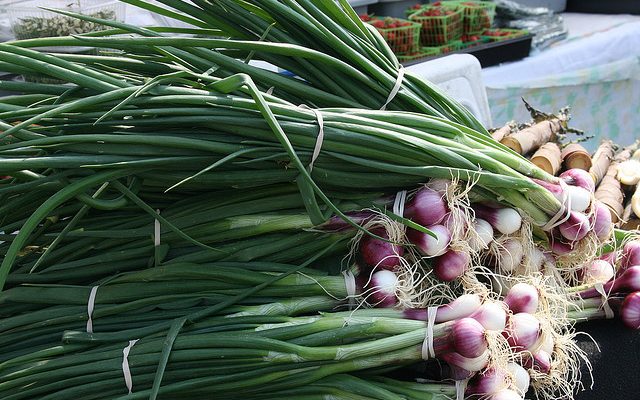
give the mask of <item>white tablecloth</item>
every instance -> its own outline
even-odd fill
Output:
[[[630,143],[640,136],[640,17],[627,15],[597,15],[568,13],[563,15],[570,34],[568,39],[523,60],[484,69],[483,80],[486,87],[494,125],[498,126],[510,120],[525,120],[528,116],[519,98],[523,97],[533,105],[544,111],[556,111],[560,108],[569,105],[572,109],[572,126],[598,138],[608,137],[623,145]],[[597,144],[597,140],[591,140],[591,149]]]

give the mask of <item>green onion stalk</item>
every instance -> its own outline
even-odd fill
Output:
[[[206,310],[213,305],[235,298],[252,288],[268,285],[232,305],[213,313],[203,321],[185,328],[187,332],[204,325],[211,331],[253,328],[265,323],[287,322],[286,317],[322,311],[330,311],[346,306],[347,301],[360,303],[368,291],[377,291],[373,283],[366,287],[354,285],[354,293],[349,293],[345,276],[330,276],[317,269],[301,268],[286,264],[267,262],[239,263],[235,261],[204,264],[178,263],[113,276],[94,286],[62,285],[29,285],[14,287],[0,293],[1,314],[0,329],[0,342],[3,348],[2,361],[59,343],[63,331],[85,329],[90,332],[104,333],[134,330],[156,324],[169,323],[176,318]],[[240,319],[229,319],[235,315]]]
[[[114,202],[122,199],[115,190],[102,191],[100,197],[86,196],[91,200],[87,205],[83,197],[71,199],[67,206],[55,209],[30,237],[7,281],[10,286],[22,283],[61,283],[92,284],[114,273],[157,265],[188,261],[200,262],[265,260],[287,262],[297,262],[334,243],[340,244],[333,253],[343,255],[354,232],[346,230],[339,232],[315,229],[304,209],[303,201],[295,185],[271,185],[249,191],[230,190],[206,192],[176,201],[156,200],[143,192],[145,186],[139,186],[135,198],[146,206],[142,209],[134,203],[126,201],[115,209],[93,209],[91,201]],[[2,228],[6,233],[20,229],[27,217],[22,217],[11,220],[8,214]],[[2,235],[5,242],[0,247],[6,252],[20,232]],[[346,211],[359,208],[360,204],[345,198],[340,204],[340,208]],[[372,199],[370,205],[379,200],[363,195],[358,200]],[[15,196],[12,200],[17,202],[27,191]],[[37,204],[31,204],[31,214],[36,210]],[[17,186],[6,184],[7,190]]]
[[[267,390],[275,392],[299,388],[337,374],[370,370],[382,367],[400,367],[420,361],[423,357],[422,346],[427,330],[424,322],[398,318],[359,316],[357,310],[343,315],[326,314],[313,317],[298,317],[283,323],[268,323],[252,329],[241,329],[222,332],[211,331],[206,324],[176,336],[156,393],[162,397],[193,396],[208,393],[243,397],[263,396]],[[161,351],[166,340],[165,336],[147,336],[132,344],[127,340],[103,344],[82,350],[86,333],[69,331],[64,336],[64,344],[23,355],[0,364],[0,392],[4,398],[16,399],[40,397],[53,399],[80,396],[88,398],[148,398],[153,391],[152,386]],[[453,351],[465,351],[468,356],[482,357],[487,351],[484,329],[476,320],[466,318],[435,325],[433,332],[436,355],[443,355]],[[123,384],[123,350],[126,346],[130,348],[126,362],[134,384],[129,395]]]
[[[133,204],[148,211],[152,208],[136,195],[136,191],[151,192],[150,186],[157,185],[155,200],[162,189],[182,195],[204,190],[296,181],[312,224],[322,223],[332,212],[345,217],[329,191],[352,192],[395,190],[417,185],[430,177],[469,180],[511,205],[522,209],[541,225],[561,209],[560,203],[547,191],[531,181],[529,177],[553,179],[540,170],[454,123],[425,115],[391,111],[374,115],[366,111],[336,109],[322,110],[324,135],[320,155],[311,163],[318,130],[315,112],[268,99],[258,92],[250,79],[236,75],[224,79],[200,77],[210,82],[208,91],[185,86],[184,78],[175,81],[175,85],[157,85],[148,93],[149,85],[133,86],[124,79],[120,81],[124,87],[80,99],[22,108],[18,111],[0,113],[6,129],[2,135],[6,141],[1,148],[0,173],[12,176],[22,189],[29,192],[41,178],[54,189],[57,184],[67,184],[45,200],[36,212],[27,205],[22,214],[23,222],[2,267],[5,274],[38,225],[71,198],[79,198],[90,207],[117,208],[124,204]],[[103,202],[92,199],[100,186],[108,183],[121,195]],[[67,63],[48,55],[46,63]],[[41,60],[20,58],[27,63],[45,63]],[[239,89],[249,95],[225,94]],[[79,85],[87,82],[69,74]],[[16,202],[17,192],[6,194]],[[330,212],[323,212],[318,201]],[[156,215],[163,224],[168,222]]]
[[[470,112],[433,85],[407,72],[401,78],[397,59],[379,33],[371,26],[362,22],[347,2],[329,3],[322,1],[258,1],[250,3],[235,0],[186,2],[181,0],[162,1],[161,6],[137,0],[126,2],[179,21],[189,27],[183,30],[160,28],[144,28],[63,11],[60,13],[114,28],[112,30],[84,35],[90,37],[129,33],[152,39],[183,33],[198,37],[224,38],[218,45],[204,49],[187,49],[178,41],[155,48],[136,45],[130,46],[139,62],[135,66],[138,77],[163,70],[156,63],[171,63],[174,71],[187,70],[223,78],[238,73],[248,74],[264,91],[272,86],[279,97],[297,104],[304,102],[320,107],[332,106],[377,109],[384,108],[419,112],[452,120],[470,127],[487,136],[486,131]],[[79,41],[71,37],[19,42],[21,46],[68,46]],[[135,62],[111,60],[106,63],[114,72]],[[276,67],[289,71],[296,77],[283,76],[272,71]],[[266,69],[249,61],[264,61],[272,66]],[[396,95],[390,96],[398,82],[401,84]],[[89,57],[86,62],[97,63]]]

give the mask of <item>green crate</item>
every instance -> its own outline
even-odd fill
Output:
[[[432,49],[428,49],[423,47],[417,53],[409,54],[397,55],[398,61],[401,63],[412,61],[417,59],[424,58],[437,55],[439,54],[437,50]]]
[[[397,18],[387,17],[372,17],[366,22],[373,25],[385,40],[391,49],[396,54],[410,54],[418,52],[420,47],[420,31],[421,25],[414,22]],[[398,26],[387,27],[390,25],[400,25]]]
[[[428,5],[410,16],[409,19],[421,24],[420,40],[422,46],[435,46],[444,45],[453,40],[459,39],[462,35],[462,18],[463,16],[461,7],[446,5]],[[443,14],[441,15],[432,15],[434,14]]]
[[[441,55],[453,52],[464,48],[462,40],[455,40],[440,46],[430,46],[422,47],[421,52],[428,52],[433,55]]]
[[[468,36],[463,35],[462,40],[462,47],[464,48],[468,48],[480,45],[484,43],[488,43],[490,41],[479,35],[472,35],[478,37],[478,39],[474,40],[470,40]]]
[[[407,18],[411,15],[422,9],[422,8],[426,6],[424,4],[416,3],[415,5],[406,9],[405,10],[405,15]]]
[[[493,42],[510,39],[526,35],[528,32],[527,30],[509,29],[492,29],[483,32],[481,37],[488,42]]]
[[[495,14],[496,3],[488,1],[443,1],[442,4],[447,4],[452,6],[456,5],[462,8],[463,12],[463,35],[475,35],[480,34],[491,27]]]

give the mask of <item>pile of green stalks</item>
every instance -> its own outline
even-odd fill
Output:
[[[375,28],[361,21],[346,1],[300,0],[122,0],[189,27],[140,27],[64,11],[58,13],[105,26],[106,30],[73,36],[22,40],[0,44],[0,71],[57,80],[60,84],[0,80],[0,90],[15,93],[0,99],[0,177],[0,396],[4,399],[172,399],[222,397],[230,399],[411,399],[480,398],[492,400],[522,399],[530,387],[542,398],[572,398],[583,353],[575,346],[573,323],[582,319],[621,316],[630,327],[636,320],[625,317],[634,304],[603,313],[608,297],[594,298],[595,282],[582,280],[596,253],[574,243],[558,264],[550,247],[571,209],[565,198],[548,189],[566,184],[493,139],[469,111],[426,80],[404,70]],[[614,251],[629,241],[629,233],[608,231],[588,243]],[[635,291],[631,283],[610,299],[613,307]],[[516,217],[511,229],[492,217],[494,211]],[[416,381],[414,373],[442,363],[445,367]],[[88,48],[86,53],[41,52],[70,46]],[[434,221],[421,218],[418,208],[441,212]],[[449,274],[452,258],[464,263],[459,273]],[[636,269],[626,267],[628,279],[632,283]],[[432,199],[420,205],[421,195]]]

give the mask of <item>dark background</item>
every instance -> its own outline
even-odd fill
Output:
[[[575,400],[640,400],[640,332],[627,328],[618,320],[602,320],[576,325],[577,330],[590,334],[600,347],[599,353],[591,339],[582,335],[577,338],[581,348],[586,351],[593,367],[593,388],[589,389],[590,385],[588,371],[583,367],[583,382],[586,390],[576,394]]]

